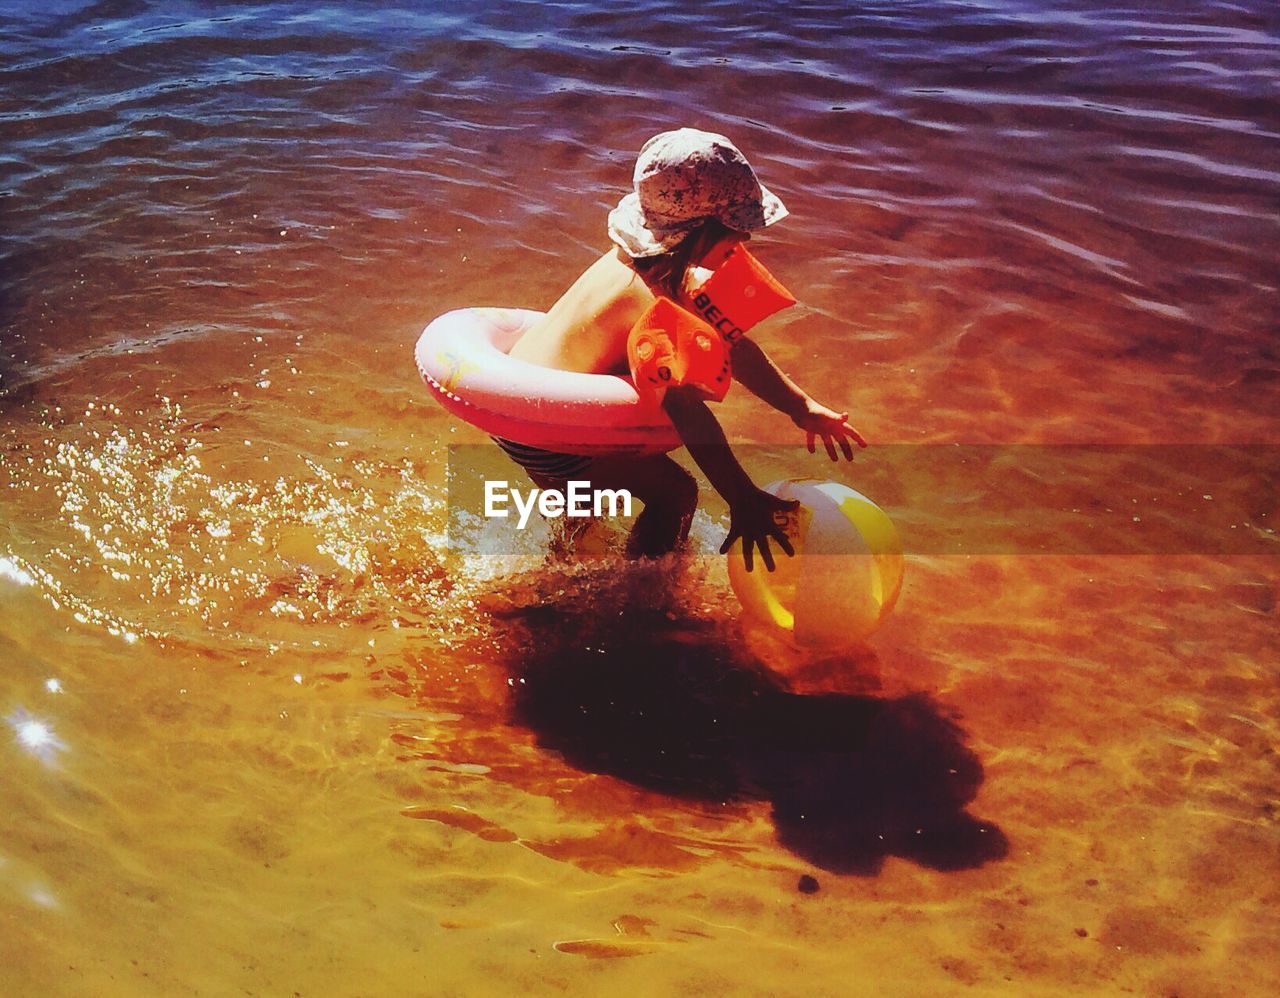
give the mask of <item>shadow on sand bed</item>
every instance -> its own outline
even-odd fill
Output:
[[[586,771],[610,775],[665,794],[703,801],[769,800],[780,843],[799,856],[830,872],[875,875],[888,855],[896,855],[937,870],[964,870],[1004,856],[1009,846],[1002,831],[965,811],[984,777],[979,759],[963,742],[963,731],[924,693],[892,699],[836,693],[796,695],[744,653],[724,646],[724,635],[709,625],[671,620],[662,607],[585,608],[577,597],[504,614],[528,630],[520,660],[510,664],[524,682],[515,684],[514,722],[534,731],[542,745],[560,752],[571,765]]]

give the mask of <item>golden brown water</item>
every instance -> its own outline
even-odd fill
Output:
[[[456,994],[542,992],[861,994],[1275,994],[1277,710],[1273,467],[1219,475],[1223,445],[1277,443],[1275,24],[1264,4],[1176,4],[1164,13],[1094,4],[816,6],[776,19],[733,5],[487,9],[345,13],[288,3],[228,7],[209,17],[141,4],[98,3],[0,16],[0,718],[0,992],[19,994]],[[543,567],[538,538],[520,558],[495,560],[445,548],[447,447],[484,440],[436,408],[416,378],[411,345],[426,320],[464,303],[546,306],[604,245],[603,223],[646,136],[677,123],[719,129],[739,142],[793,215],[752,247],[804,302],[762,330],[758,339],[817,398],[849,407],[874,448],[838,473],[795,446],[781,467],[744,450],[755,474],[835,474],[885,504],[908,539],[907,585],[871,653],[810,663],[741,626],[720,559],[699,554],[679,573],[606,561]],[[1108,513],[1010,554],[911,544],[912,531],[945,518],[945,500],[875,462],[950,445],[1182,445],[1155,488],[1104,487]],[[792,447],[791,436],[739,390],[718,410],[732,440]],[[996,521],[1027,500],[979,469],[946,484]],[[1132,531],[1174,505],[1177,542],[1134,548]],[[705,547],[723,536],[724,506],[705,488],[696,534]],[[1103,490],[1064,449],[1065,491]]]

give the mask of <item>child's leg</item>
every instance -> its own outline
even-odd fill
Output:
[[[697,503],[698,487],[692,476],[667,455],[651,455],[642,457],[597,458],[581,477],[591,482],[592,489],[625,489],[643,504],[643,509],[636,519],[627,543],[627,554],[631,557],[656,557],[670,552],[686,540]]]

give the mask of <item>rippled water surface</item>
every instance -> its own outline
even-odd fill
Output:
[[[638,989],[642,993],[1177,993],[1277,993],[1275,488],[1266,458],[1219,480],[1221,447],[1278,444],[1277,16],[1266,3],[808,3],[780,12],[742,3],[348,5],[57,1],[0,8],[0,718],[0,990],[10,994],[433,993]],[[804,303],[761,328],[758,339],[817,398],[848,409],[873,448],[832,472],[739,390],[718,411],[733,441],[789,447],[780,467],[744,450],[756,475],[833,474],[879,499],[906,529],[938,498],[877,475],[876,446],[1031,445],[1178,445],[1159,488],[1110,480],[1095,504],[1114,516],[1063,528],[1071,542],[1016,554],[913,552],[900,605],[868,651],[827,662],[804,659],[741,624],[720,558],[700,553],[681,567],[542,563],[543,536],[499,562],[445,547],[447,447],[484,439],[437,408],[416,377],[411,344],[429,318],[466,303],[546,307],[605,245],[604,223],[647,136],[684,123],[729,133],[793,213],[752,245]],[[954,487],[996,522],[1017,502],[1000,477],[970,470]],[[1115,555],[1178,496],[1179,547]],[[705,550],[723,535],[725,507],[706,487],[695,531]],[[1098,479],[1067,461],[1061,487],[1099,492]],[[1240,517],[1206,512],[1230,494]]]

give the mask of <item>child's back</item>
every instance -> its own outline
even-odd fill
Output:
[[[619,250],[611,249],[586,270],[541,319],[527,330],[510,352],[512,357],[532,363],[561,370],[593,374],[625,373],[627,369],[626,343],[630,329],[654,300],[653,295]]]

